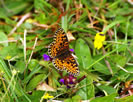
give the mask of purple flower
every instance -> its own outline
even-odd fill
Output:
[[[77,78],[71,75],[69,75],[69,84],[75,84],[77,80]]]
[[[74,49],[69,49],[69,51],[74,52]]]
[[[59,82],[65,85],[66,85],[67,88],[71,88],[74,87],[77,82],[77,78],[71,75],[67,76],[65,76],[65,77],[59,80]]]
[[[48,54],[43,54],[43,57],[45,61],[50,61],[51,60],[50,56],[46,55]]]
[[[64,79],[60,79],[59,82],[64,84]]]
[[[65,76],[59,80],[60,83],[64,85],[68,88],[72,88],[78,83],[87,77],[85,76],[87,75],[85,75],[78,79],[72,75],[67,75],[69,76]]]

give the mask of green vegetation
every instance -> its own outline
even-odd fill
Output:
[[[0,102],[44,102],[47,100],[61,100],[65,102],[80,102],[85,100],[89,100],[91,102],[132,102],[133,98],[132,94],[133,94],[133,0],[0,0]],[[43,54],[48,54],[48,46],[53,40],[53,36],[56,30],[60,27],[64,29],[69,36],[67,37],[71,40],[69,45],[70,49],[74,49],[74,52],[77,57],[77,60],[79,64],[80,73],[79,76],[75,77],[76,83],[74,83],[72,88],[68,88],[68,84],[61,84],[59,79],[71,78],[64,70],[62,74],[56,69],[55,69],[51,61],[44,61]],[[102,48],[98,49],[94,48],[94,40],[95,36],[98,32],[102,32],[105,34],[106,38],[103,44]]]

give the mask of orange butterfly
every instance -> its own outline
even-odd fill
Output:
[[[65,70],[70,74],[76,76],[79,74],[79,70],[78,65],[76,60],[72,54],[71,50],[70,52],[69,50],[69,46],[68,39],[66,34],[62,28],[60,28],[55,32],[54,41],[49,45],[48,49],[48,53],[51,58],[53,58],[52,63],[54,64],[55,68],[61,71]]]

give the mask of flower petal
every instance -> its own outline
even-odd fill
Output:
[[[64,79],[60,79],[59,82],[64,84]]]
[[[105,34],[102,32],[98,32],[100,33],[97,33],[94,39],[94,48],[100,49],[103,45],[103,43],[105,40]]]
[[[74,52],[74,49],[69,49],[69,51]]]
[[[43,54],[43,57],[45,61],[50,61],[50,56],[46,55],[48,54]]]

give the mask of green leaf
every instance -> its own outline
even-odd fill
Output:
[[[133,96],[128,96],[123,98],[117,99],[116,98],[115,102],[132,102],[133,100]]]
[[[27,22],[24,23],[24,28],[26,29],[30,29],[30,31],[33,27],[32,24],[31,24]]]
[[[117,24],[119,24],[125,21],[125,19],[121,19],[123,20],[118,20],[111,22],[108,26],[107,25],[105,29],[103,29],[104,34],[105,33],[111,28]]]
[[[68,98],[63,101],[65,102],[73,102],[71,98]]]
[[[16,57],[14,56],[18,56],[23,52],[20,50],[19,49],[16,45],[16,43],[14,44],[10,44],[10,46],[7,46],[2,49],[0,53],[0,57],[1,55],[4,59],[6,56]]]
[[[23,0],[24,1],[20,0],[22,1],[18,1],[12,2],[14,3],[9,2],[5,5],[7,9],[6,9],[2,7],[0,9],[1,13],[0,11],[0,15],[4,15],[3,16],[5,15],[8,16],[12,16],[21,12],[25,10],[25,8],[28,8],[29,6],[29,2],[27,2]]]
[[[18,98],[19,100],[19,102],[40,102],[42,95],[43,97],[44,91],[33,91],[31,95],[27,94],[26,97],[27,95],[28,99],[24,96],[22,96]]]
[[[8,41],[8,39],[4,32],[2,31],[0,31],[0,42],[4,41]],[[8,46],[8,42],[3,42],[5,43],[0,43],[1,44],[4,46]]]
[[[31,72],[37,65],[39,63],[38,60],[34,59],[31,59],[29,64],[28,65],[28,70],[29,68]]]
[[[36,15],[36,20],[40,22],[40,24],[47,24],[49,21],[48,22],[49,18],[48,19],[44,13],[39,13],[41,14]]]
[[[127,26],[126,28],[128,20],[127,22],[121,24],[121,27],[120,25],[119,30],[125,34],[126,34],[127,32],[128,36],[132,37],[133,31],[132,32],[133,26],[133,22],[131,22],[129,21],[128,29]]]
[[[109,86],[102,85],[97,87],[101,89],[101,90],[106,92],[107,94],[111,94],[116,93],[116,91],[113,87]]]
[[[79,95],[80,95],[83,100],[87,100],[94,97],[95,92],[94,91],[94,87],[92,77],[88,75],[86,78],[79,83],[81,88],[78,90],[76,94]],[[84,73],[80,73],[83,74],[84,76]]]
[[[132,66],[126,66],[125,69],[129,72],[126,72],[122,70],[117,71],[116,75],[111,78],[110,81],[114,83],[114,81],[117,82],[121,82],[122,81],[123,82],[131,80],[133,80],[133,70]]]
[[[52,6],[51,4],[47,3],[47,1],[41,0],[34,0],[34,5],[35,9],[39,10],[43,10],[44,11],[47,16],[51,10]]]
[[[65,102],[81,102],[81,96],[77,95],[73,96],[72,98],[68,98],[63,101]]]
[[[38,73],[38,72],[42,67],[43,66],[36,65],[32,71],[31,70],[30,75],[29,73],[27,77],[24,78],[26,79],[22,80],[24,81],[22,82],[26,84],[28,81],[29,83],[29,81],[32,77],[34,74]]]
[[[76,95],[72,97],[72,102],[81,102],[81,96],[77,95]]]
[[[111,74],[105,63],[104,59],[102,59],[102,60],[93,65],[94,69],[97,71],[106,75],[110,75]],[[101,55],[96,55],[98,56],[94,56],[93,59],[94,62],[101,58],[103,56]]]
[[[101,97],[99,97],[92,100],[89,102],[114,102],[114,100],[116,96],[116,94],[112,94],[107,96]]]
[[[26,91],[32,91],[35,87],[36,89],[36,87],[39,83],[45,76],[45,74],[38,74],[40,75],[36,75],[35,77],[30,80],[29,84],[28,84],[26,89],[28,90]]]
[[[131,66],[126,66],[125,69],[129,72],[126,72],[122,70],[121,69],[118,73],[117,79],[121,80],[122,81],[126,81],[133,80],[133,67]]]
[[[83,39],[79,38],[76,42],[75,51],[79,65],[80,68],[86,69],[92,62],[91,54],[90,51],[89,47],[85,41]]]
[[[114,55],[110,55],[110,58],[112,62],[116,63],[116,64],[121,66],[122,67],[126,64],[127,58],[124,56],[116,54],[112,54]]]
[[[15,65],[18,72],[19,70],[21,74],[22,73],[23,73],[26,66],[23,60],[19,60],[21,61],[17,61]]]

